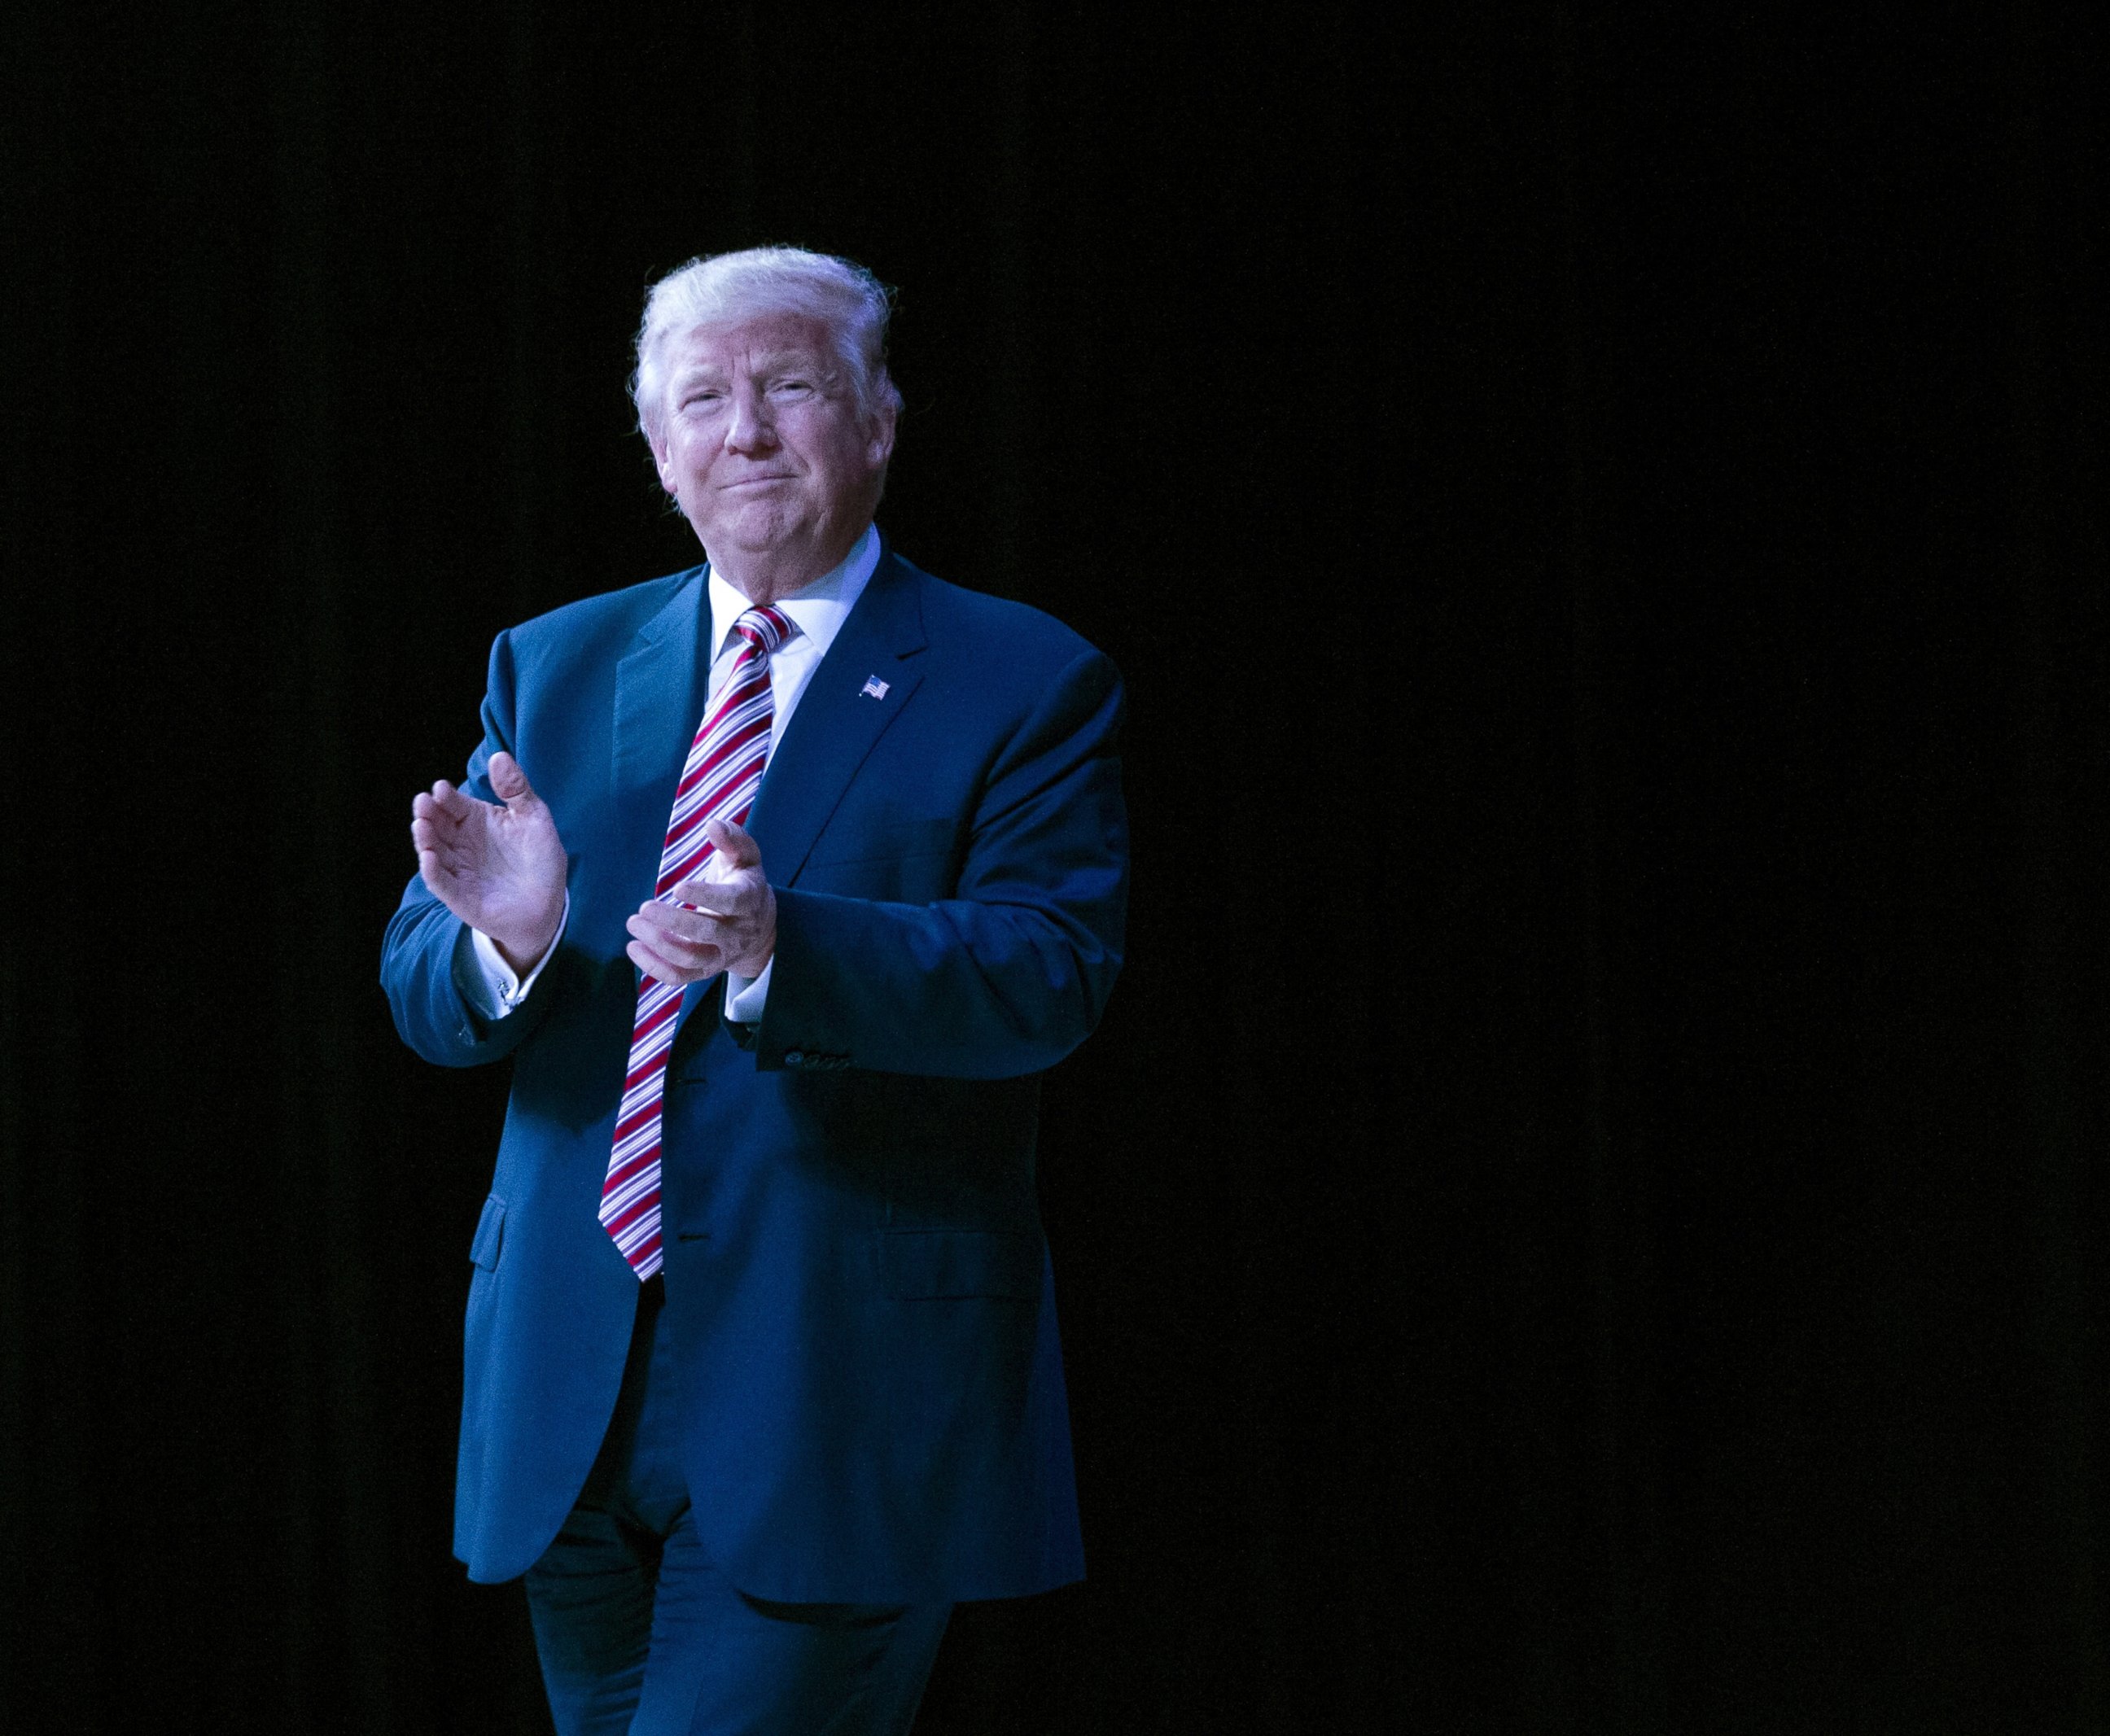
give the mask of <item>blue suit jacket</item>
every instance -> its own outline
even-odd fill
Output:
[[[1112,663],[1075,634],[1039,613],[935,581],[886,549],[778,743],[749,821],[778,900],[778,939],[765,1017],[752,1028],[723,1020],[718,983],[695,990],[668,1071],[663,1186],[667,1309],[683,1363],[684,1460],[704,1548],[744,1592],[778,1600],[883,1603],[1026,1594],[1082,1573],[1054,1301],[1033,1185],[1037,1075],[1091,1030],[1120,965],[1127,848],[1116,749],[1122,698]],[[401,1033],[421,1056],[448,1065],[515,1060],[496,1178],[473,1244],[455,1548],[478,1580],[522,1573],[551,1540],[580,1490],[613,1413],[638,1286],[596,1218],[635,1002],[624,920],[650,892],[679,766],[706,701],[709,611],[702,568],[563,608],[498,637],[468,789],[487,801],[489,754],[511,751],[552,810],[570,857],[571,913],[557,953],[514,1015],[486,1024],[464,1003],[452,973],[463,926],[414,879],[387,933],[382,974]]]

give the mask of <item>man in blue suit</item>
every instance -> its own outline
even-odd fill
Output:
[[[525,1576],[546,1683],[561,1731],[906,1731],[954,1600],[1028,1594],[1082,1574],[1053,1293],[1033,1186],[1037,1077],[1089,1033],[1120,966],[1126,841],[1116,753],[1121,690],[1106,658],[1044,614],[939,582],[899,557],[872,527],[900,404],[885,365],[885,292],[848,261],[771,248],[693,262],[654,287],[639,338],[634,396],[662,481],[700,537],[705,566],[567,607],[499,635],[469,776],[414,801],[418,872],[388,929],[382,974],[404,1040],[439,1064],[515,1063],[496,1178],[473,1244],[455,1548],[479,1581]],[[687,823],[708,865],[680,866],[673,837]],[[697,794],[721,760],[749,783]]]

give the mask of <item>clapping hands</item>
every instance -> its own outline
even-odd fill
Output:
[[[548,951],[563,919],[568,857],[551,815],[512,756],[501,751],[491,756],[487,776],[502,805],[484,802],[441,780],[413,799],[412,839],[423,883],[454,915],[490,938],[512,969],[524,974]]]

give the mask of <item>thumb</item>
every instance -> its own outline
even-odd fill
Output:
[[[520,815],[541,804],[522,770],[512,756],[502,751],[494,753],[488,762],[487,775],[492,790],[510,811]]]
[[[706,832],[727,866],[736,869],[750,868],[760,865],[759,847],[749,834],[737,824],[719,818],[707,822]]]

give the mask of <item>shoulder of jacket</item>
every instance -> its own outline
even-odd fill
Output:
[[[700,581],[704,569],[701,565],[646,581],[573,601],[508,628],[501,636],[509,640],[517,652],[530,653],[557,648],[571,649],[612,640],[626,642],[659,614],[687,584]]]
[[[603,590],[595,597],[582,597],[573,604],[564,604],[505,630],[514,644],[532,644],[539,640],[573,640],[609,633],[633,633],[672,602],[682,586],[703,576],[703,567],[698,565],[657,578],[648,578],[643,585],[626,585],[619,590]]]
[[[940,641],[956,642],[981,654],[1035,655],[1063,664],[1098,649],[1058,618],[1032,605],[959,585],[934,576],[896,554],[897,563],[919,588],[925,628]]]

